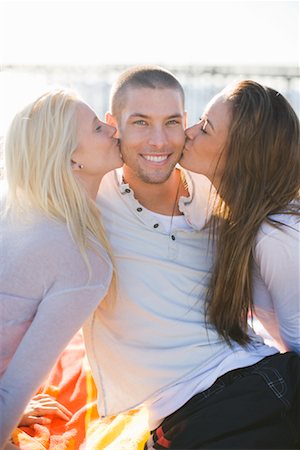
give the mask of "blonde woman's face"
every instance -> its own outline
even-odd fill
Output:
[[[224,101],[223,96],[219,94],[208,104],[198,123],[191,127],[186,129],[186,139],[185,148],[180,163],[183,167],[192,171],[203,174],[211,180],[218,180],[223,174],[226,158],[226,151],[225,147],[228,135],[229,128],[231,120],[231,114],[228,102]]]
[[[81,172],[87,175],[95,176],[99,175],[102,176],[112,170],[122,166],[123,162],[121,156],[119,146],[119,141],[114,136],[116,132],[115,128],[101,121],[90,107],[84,103],[79,103],[77,109],[77,133],[78,145],[72,156],[72,161],[76,162],[77,166],[82,165]]]

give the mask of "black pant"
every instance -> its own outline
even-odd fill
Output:
[[[221,377],[208,389],[196,395],[179,409],[165,419],[162,423],[152,434],[145,446],[145,450],[160,449],[241,449],[245,450],[260,449],[300,449],[300,357],[293,352],[266,357],[256,364],[248,367],[231,371]]]

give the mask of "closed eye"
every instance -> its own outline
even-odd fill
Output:
[[[97,132],[101,130],[102,126],[100,125],[99,124],[96,128],[96,130]]]
[[[202,121],[203,124],[201,128],[201,131],[205,134],[207,134],[206,128],[208,124],[208,120],[204,117],[200,117],[199,119],[200,125]]]

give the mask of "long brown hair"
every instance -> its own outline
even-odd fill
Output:
[[[258,231],[264,220],[275,226],[281,226],[270,215],[281,213],[300,215],[299,208],[300,173],[299,119],[288,101],[279,93],[248,79],[237,83],[229,89],[224,90],[224,99],[229,102],[232,118],[226,148],[226,166],[218,189],[219,199],[215,206],[215,213],[212,220],[213,237],[216,243],[216,260],[211,284],[208,291],[207,312],[209,319],[215,326],[221,336],[229,343],[233,340],[244,346],[251,342],[246,330],[249,313],[253,316],[252,279],[253,257],[252,252]]]

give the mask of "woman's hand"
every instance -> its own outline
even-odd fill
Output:
[[[48,394],[38,394],[30,401],[25,410],[22,418],[20,422],[19,421],[19,426],[28,426],[32,424],[43,424],[43,425],[51,423],[51,419],[43,416],[53,414],[66,421],[71,420],[72,414],[69,410]]]

